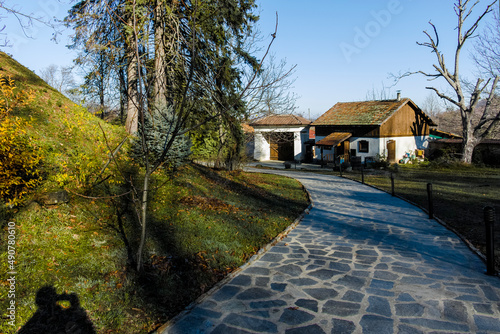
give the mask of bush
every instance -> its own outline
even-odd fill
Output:
[[[11,78],[6,78],[0,75],[0,196],[2,200],[11,206],[18,204],[29,189],[36,187],[41,181],[42,177],[38,168],[41,163],[43,154],[41,148],[36,146],[33,142],[32,138],[27,135],[25,130],[29,123],[17,117],[11,116],[10,113],[25,106],[33,99],[33,95],[31,91],[26,92],[18,89]]]

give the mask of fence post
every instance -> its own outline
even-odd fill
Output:
[[[340,177],[342,177],[342,163],[340,163],[339,167],[340,173]]]
[[[391,192],[392,196],[395,196],[394,178],[394,175],[391,171]]]
[[[486,232],[486,263],[487,267],[486,274],[489,275],[496,275],[495,266],[494,241],[494,232],[495,212],[493,208],[489,206],[484,208],[484,217]]]
[[[427,185],[428,201],[428,205],[429,219],[433,219],[434,210],[433,205],[433,194],[432,183],[428,183]]]
[[[361,170],[362,184],[364,184],[365,183],[364,178],[364,166],[361,166]]]

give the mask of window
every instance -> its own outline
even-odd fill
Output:
[[[369,142],[365,140],[362,140],[358,142],[358,152],[363,153],[368,153],[369,151]]]

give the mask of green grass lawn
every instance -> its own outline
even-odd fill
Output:
[[[36,311],[35,298],[37,291],[44,285],[56,287],[57,293],[75,293],[99,333],[134,333],[147,332],[157,327],[179,312],[226,275],[243,264],[264,245],[268,243],[294,221],[308,205],[307,194],[296,180],[272,175],[217,171],[196,165],[190,165],[183,168],[174,179],[160,173],[156,174],[154,184],[161,185],[153,194],[150,207],[145,272],[139,275],[127,264],[127,243],[134,252],[138,241],[138,228],[126,212],[119,220],[114,209],[117,204],[110,199],[92,200],[73,196],[69,203],[56,206],[44,207],[33,204],[15,214],[12,219],[16,224],[18,240],[17,249],[17,325],[22,326]],[[4,321],[0,326],[1,333],[15,333]],[[1,271],[6,272],[5,262],[2,262]],[[2,299],[2,307],[6,306],[6,299]],[[8,282],[2,281],[4,290]]]

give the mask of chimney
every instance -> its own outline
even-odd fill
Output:
[[[396,100],[399,101],[401,101],[401,92],[399,89],[397,92],[397,96]]]

